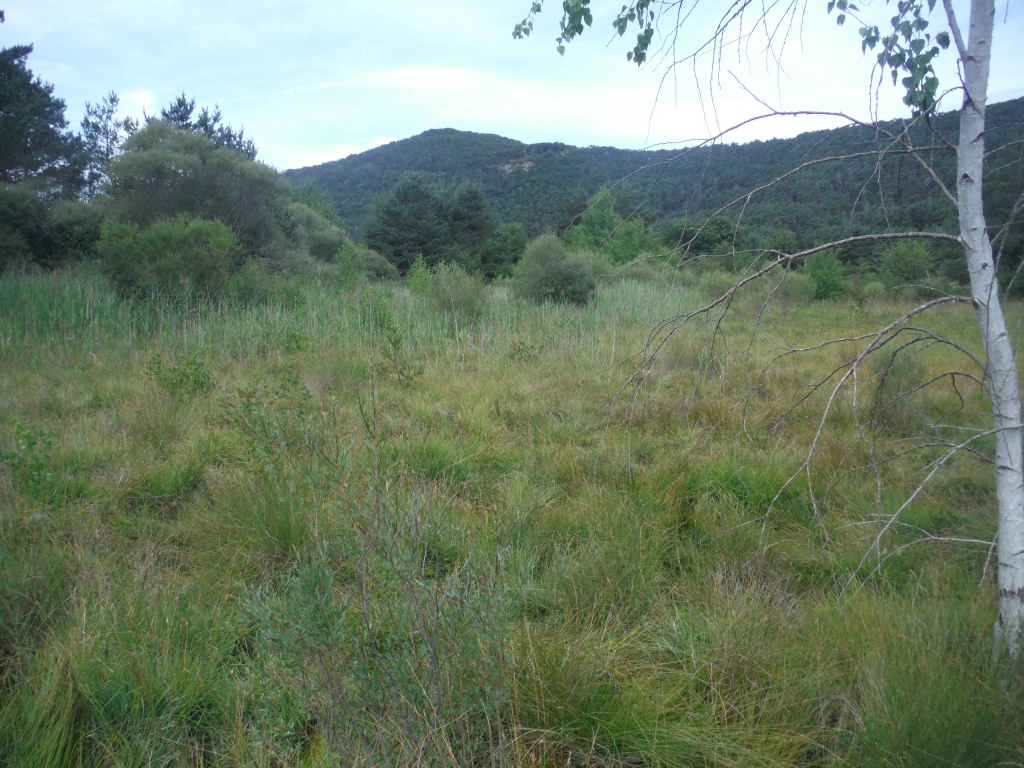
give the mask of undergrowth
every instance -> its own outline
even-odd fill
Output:
[[[983,395],[963,385],[957,401],[931,382],[949,362],[939,348],[868,361],[861,396],[820,425],[823,392],[808,388],[850,355],[847,347],[793,359],[760,373],[779,345],[749,332],[756,305],[738,304],[715,348],[684,332],[671,340],[639,391],[623,387],[654,322],[702,300],[696,281],[615,281],[584,306],[524,303],[498,290],[464,299],[437,298],[436,275],[420,270],[412,287],[288,285],[259,302],[154,302],[123,299],[85,268],[73,273],[0,277],[0,764],[27,766],[261,765],[672,766],[1018,765],[1024,762],[1024,698],[1019,671],[990,656],[996,604],[988,546],[996,528],[990,468],[964,453],[900,512],[944,436],[983,423]],[[855,305],[784,303],[770,320],[793,347],[877,324],[897,308],[872,299]],[[937,315],[937,332],[976,345],[971,316]],[[801,470],[812,437],[822,429],[808,472]]]

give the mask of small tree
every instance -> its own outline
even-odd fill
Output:
[[[596,280],[592,266],[581,257],[568,252],[560,240],[554,235],[549,233],[541,236],[528,245],[522,259],[515,269],[513,276],[513,290],[517,296],[538,303],[547,301],[564,302],[580,305],[588,303],[596,287]]]
[[[106,169],[110,162],[121,153],[125,141],[138,130],[139,125],[138,120],[129,116],[118,117],[119,97],[114,91],[110,91],[98,104],[85,103],[85,115],[81,122],[81,129],[87,160],[85,170],[85,193],[88,198],[94,197],[107,178]]]

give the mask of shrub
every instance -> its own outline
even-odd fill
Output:
[[[424,296],[429,293],[431,274],[431,270],[421,255],[414,262],[410,268],[407,278],[407,285],[410,291],[413,295]]]
[[[367,279],[373,281],[396,280],[400,277],[398,269],[382,255],[376,251],[363,246],[354,246],[352,253],[353,262],[357,270]]]
[[[41,254],[47,216],[45,204],[30,188],[24,185],[5,185],[0,185],[0,267],[19,261],[36,260]]]
[[[809,303],[815,295],[816,284],[812,278],[805,274],[790,272],[782,284],[775,293],[775,297],[781,302],[787,304],[802,304]]]
[[[214,296],[223,290],[230,275],[241,262],[241,248],[231,230],[219,222],[181,216],[160,222],[140,231],[135,225],[108,220],[104,225],[97,249],[105,271],[116,289],[126,296],[152,296],[156,295],[185,296],[189,295]]]
[[[182,129],[165,120],[155,120],[136,132],[124,145],[124,152],[113,160],[108,167],[109,181],[105,188],[106,204],[112,216],[144,228],[184,213],[196,219],[218,220],[228,224],[248,255],[267,260],[279,260],[287,250],[303,247],[295,232],[295,208],[289,209],[290,187],[273,168],[251,160],[242,153],[216,144],[204,135]],[[307,217],[319,217],[307,206],[302,206]]]
[[[102,231],[103,215],[94,207],[78,201],[60,201],[52,208],[48,225],[48,239],[51,245],[52,256],[58,260],[71,260],[78,261],[93,256]]]
[[[293,202],[287,206],[288,226],[286,232],[289,238],[296,247],[322,262],[334,262],[346,244],[345,232],[311,207],[301,202]]]
[[[886,291],[885,285],[881,282],[876,280],[865,284],[863,288],[863,294],[866,299],[875,299],[880,298]]]
[[[435,267],[430,277],[429,288],[429,295],[436,308],[453,316],[459,316],[471,320],[476,319],[483,311],[486,304],[487,288],[479,277],[468,275],[458,264],[442,263]]]
[[[735,285],[736,280],[734,276],[728,273],[717,270],[710,270],[702,274],[697,284],[697,290],[700,296],[705,299],[710,300],[716,299],[724,294]]]
[[[585,305],[590,299],[596,287],[596,280],[593,268],[584,258],[569,253],[555,235],[549,233],[541,236],[529,244],[513,276],[513,290],[517,296],[535,302],[554,301]]]
[[[879,274],[883,281],[890,287],[902,284],[921,282],[934,275],[936,266],[934,257],[925,243],[918,240],[902,240],[884,249],[880,255]]]
[[[835,253],[828,251],[813,254],[807,261],[807,273],[814,282],[813,299],[819,301],[831,300],[842,295],[846,289],[842,267]]]

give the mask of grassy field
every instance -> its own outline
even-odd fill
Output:
[[[984,400],[975,384],[916,389],[957,362],[938,346],[911,345],[893,368],[865,366],[858,399],[846,392],[825,424],[808,472],[801,472],[828,391],[809,387],[850,355],[853,344],[789,358],[756,377],[784,337],[793,348],[878,327],[900,312],[899,302],[782,305],[750,336],[756,302],[737,304],[710,352],[692,333],[677,333],[638,391],[626,386],[656,321],[702,302],[700,286],[628,281],[605,287],[587,308],[522,305],[497,288],[479,315],[438,310],[421,291],[376,286],[354,289],[282,284],[257,305],[193,306],[122,302],[93,272],[72,273],[3,276],[0,287],[0,764],[22,766],[429,766],[1008,766],[1024,764],[1024,690],[1020,674],[991,659],[995,596],[989,542],[996,531],[990,466],[969,453],[954,458],[883,534],[881,530],[944,450],[935,430],[915,443],[900,438],[948,414],[949,431],[984,424]],[[977,346],[971,311],[943,307],[931,327]]]

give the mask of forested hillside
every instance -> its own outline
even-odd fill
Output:
[[[807,133],[792,139],[710,146],[687,150],[634,151],[603,147],[578,148],[558,143],[527,144],[497,136],[446,129],[433,130],[337,161],[284,173],[295,183],[311,183],[331,196],[351,232],[358,234],[378,195],[391,190],[405,173],[424,173],[431,181],[479,185],[494,212],[504,221],[522,223],[530,236],[559,225],[601,187],[625,179],[619,186],[649,223],[661,222],[663,227],[683,216],[700,220],[803,164],[829,157],[854,156],[846,160],[807,166],[781,183],[754,196],[742,210],[735,206],[728,214],[749,233],[791,229],[802,243],[882,227],[953,227],[956,213],[937,192],[935,183],[920,164],[897,152],[889,135],[901,132],[902,124],[890,120],[876,129],[858,126]],[[1024,133],[1024,98],[990,106],[989,149],[1017,142]],[[987,188],[995,223],[1001,220],[1012,203],[1011,190],[1019,188],[1020,167],[1002,171],[1002,163],[994,162]],[[937,146],[931,155],[942,178],[950,182],[955,157],[951,147]],[[944,113],[933,120],[940,132],[954,142],[957,131],[956,114]],[[924,125],[909,131],[916,147],[933,144]],[[884,160],[879,164],[878,152],[885,150]]]

